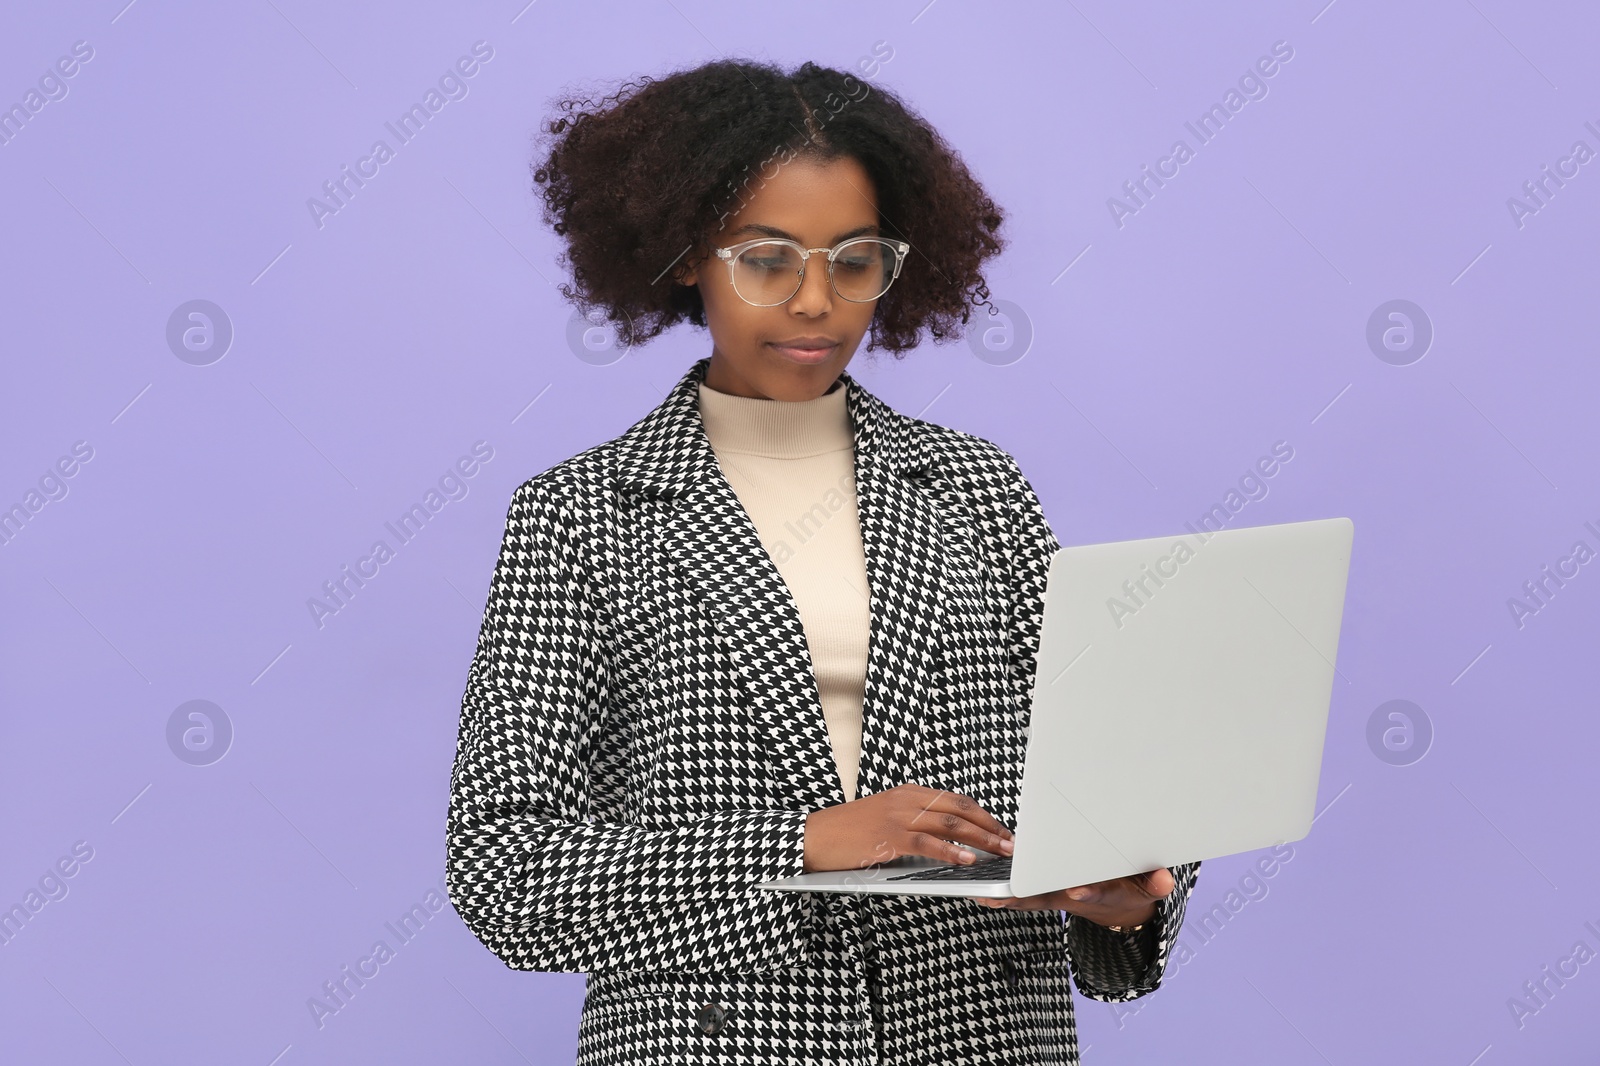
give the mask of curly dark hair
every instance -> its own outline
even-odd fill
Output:
[[[1004,247],[998,234],[1004,215],[956,153],[925,120],[890,91],[847,73],[806,62],[788,74],[772,63],[721,59],[656,79],[644,76],[597,100],[569,94],[554,104],[563,114],[542,127],[549,154],[531,167],[547,221],[567,243],[560,262],[573,281],[558,288],[588,316],[600,310],[626,346],[646,342],[684,317],[702,328],[707,324],[699,288],[671,283],[733,213],[770,164],[798,158],[825,162],[848,156],[861,164],[876,186],[881,234],[912,245],[898,280],[876,304],[866,347],[899,353],[918,344],[925,326],[936,343],[961,333],[972,307],[991,304],[980,266]]]

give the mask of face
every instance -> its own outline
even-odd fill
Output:
[[[857,303],[840,299],[829,282],[825,255],[815,252],[808,261],[803,283],[789,302],[766,307],[751,306],[733,290],[726,263],[707,251],[679,282],[699,286],[714,347],[705,379],[706,386],[733,395],[791,401],[810,400],[830,391],[866,333],[877,302]],[[749,195],[741,209],[726,220],[726,226],[708,239],[721,248],[761,237],[787,237],[807,248],[831,248],[849,237],[879,235],[876,194],[867,172],[855,159],[843,158],[828,163],[796,158]],[[802,361],[782,349],[784,342],[811,347],[820,342],[834,344],[824,357]]]

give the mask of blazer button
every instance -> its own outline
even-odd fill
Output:
[[[1012,960],[1008,959],[1003,961],[1002,968],[1006,985],[1010,988],[1016,988],[1020,981],[1020,974],[1018,965]]]
[[[696,1022],[701,1031],[709,1035],[714,1035],[722,1029],[727,1016],[727,1011],[721,1005],[714,1003],[708,1003],[701,1006],[696,1015]]]

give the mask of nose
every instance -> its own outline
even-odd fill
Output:
[[[807,264],[800,287],[787,305],[791,311],[811,318],[831,311],[832,301],[835,296],[828,275],[826,258],[814,255]]]

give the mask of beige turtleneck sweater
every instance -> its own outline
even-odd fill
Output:
[[[795,402],[731,395],[710,388],[699,383],[699,411],[718,464],[753,522],[760,539],[794,598],[803,626],[845,801],[855,799],[870,626],[870,598],[856,503],[854,435],[842,382],[816,399]]]

